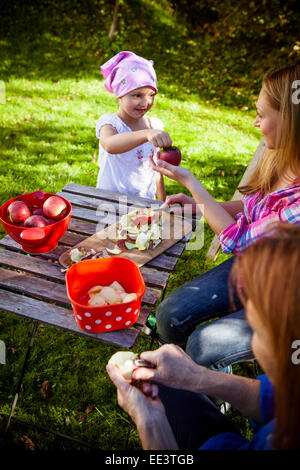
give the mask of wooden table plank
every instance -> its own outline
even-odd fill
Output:
[[[0,265],[6,266],[12,268],[18,269],[59,282],[64,282],[65,278],[65,274],[61,270],[61,266],[32,255],[28,256],[22,253],[16,253],[8,250],[0,249]],[[150,268],[143,266],[141,272],[147,285],[154,287],[165,288],[169,278],[169,273]]]
[[[86,236],[71,232],[67,231],[61,238],[59,241],[59,245],[61,244],[68,247],[72,247],[81,242],[86,238]],[[164,254],[171,256],[180,257],[185,249],[185,244],[179,242],[174,245],[165,251]],[[17,250],[21,250],[21,246],[10,237],[8,235],[0,239],[0,246],[10,249]],[[63,253],[67,248],[60,248],[58,252],[59,254],[57,260],[62,252]]]
[[[94,210],[105,211],[113,213],[113,214],[122,215],[126,214],[131,211],[138,207],[136,206],[129,206],[123,203],[119,202],[103,200],[87,196],[70,193],[62,191],[57,193],[58,195],[62,196],[69,201],[73,205],[77,205],[75,206]]]
[[[59,258],[63,253],[69,249],[69,247],[66,247],[62,245],[58,245],[58,246],[49,252],[37,255],[31,255],[37,257],[37,256],[55,261],[59,259]],[[4,237],[0,240],[0,246],[1,246],[9,250],[10,250],[24,254],[26,254],[23,250],[20,244],[19,244],[12,239],[8,236]]]
[[[72,183],[68,183],[62,190],[63,192],[67,192],[87,196],[97,198],[101,200],[113,201],[117,202],[126,200],[128,205],[135,205],[139,207],[149,207],[149,204],[160,205],[162,201],[130,195],[126,195],[110,191],[78,184]]]
[[[163,290],[166,286],[170,276],[170,274],[166,272],[162,271],[155,270],[146,266],[141,266],[140,270],[144,279],[145,283],[151,286],[163,288]]]
[[[164,255],[160,255],[155,258],[146,264],[146,266],[152,266],[158,269],[170,271],[174,270],[178,260],[178,258],[171,256]],[[62,245],[58,245],[58,246],[49,252],[39,254],[38,256],[44,259],[55,261],[59,260],[60,256],[70,248]],[[0,246],[7,248],[7,249],[22,253],[25,253],[19,244],[7,236],[0,240]],[[37,256],[36,254],[31,256]]]
[[[54,327],[58,327],[64,330],[83,335],[102,342],[119,347],[131,348],[139,335],[139,331],[134,328],[129,328],[125,330],[121,330],[104,333],[88,333],[78,327],[72,311],[68,309],[54,305],[35,299],[0,289],[1,309],[6,311],[12,313],[44,323]]]
[[[102,211],[91,210],[74,205],[72,205],[72,217],[80,219],[86,221],[90,221],[106,225],[104,226],[115,224],[120,219],[120,215],[109,213],[105,213]],[[99,228],[96,229],[99,231]]]
[[[47,261],[34,256],[28,256],[20,253],[16,253],[2,249],[0,249],[0,265],[6,266],[12,268],[19,269],[23,271],[35,274],[59,282],[64,283],[65,279],[65,274],[61,272],[61,266],[57,264],[51,263]]]
[[[100,229],[101,230],[103,229],[107,226],[104,224],[97,224],[89,222],[79,220],[71,218],[71,220],[68,229],[69,230],[83,235],[90,236],[95,234],[97,230],[97,225]]]
[[[70,306],[70,302],[68,298],[65,285],[52,282],[46,279],[34,277],[36,276],[1,268],[0,269],[0,287],[2,287],[13,291],[19,293],[38,297],[45,301],[52,302],[57,302],[66,306]],[[141,303],[151,306],[155,305],[161,295],[161,291],[150,287],[147,287]]]
[[[146,266],[152,266],[158,268],[156,269],[161,269],[169,271],[173,271],[175,269],[178,259],[178,258],[173,257],[162,254],[161,254],[146,264]]]
[[[59,239],[59,243],[64,245],[67,246],[71,247],[83,241],[86,237],[86,236],[75,233],[73,233],[69,231],[68,231]]]
[[[58,302],[66,306],[70,306],[70,302],[67,296],[66,288],[64,284],[60,284],[44,279],[36,277],[35,276],[2,268],[0,268],[0,287],[11,290],[18,293],[33,296],[40,297],[42,300],[50,302]]]
[[[179,242],[171,247],[165,251],[165,254],[172,256],[180,257],[185,249],[185,244]]]

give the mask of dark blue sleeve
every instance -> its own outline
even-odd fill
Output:
[[[258,380],[260,380],[260,410],[262,414],[262,421],[259,423],[257,423],[252,420],[250,420],[255,433],[263,426],[269,422],[274,418],[274,389],[267,375],[262,375],[257,377]]]
[[[262,421],[259,423],[250,420],[255,434],[254,438],[248,441],[240,435],[232,433],[224,433],[214,436],[202,445],[199,450],[207,450],[238,449],[251,450],[255,449],[259,450],[266,449],[270,449],[270,439],[274,424],[273,420],[274,416],[274,390],[270,381],[266,375],[262,375],[257,377],[260,382],[260,408],[262,415]]]

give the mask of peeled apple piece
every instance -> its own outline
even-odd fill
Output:
[[[122,287],[118,281],[113,281],[115,282],[111,283],[109,287],[113,288],[114,289],[119,292],[124,293],[125,293],[125,291],[123,287],[123,285]]]
[[[120,370],[123,376],[126,381],[131,382],[132,378],[132,373],[135,368],[134,364],[134,360],[138,358],[137,354],[130,351],[119,351],[112,356],[108,362],[108,364],[112,364],[117,366]]]
[[[100,293],[103,288],[103,286],[97,285],[89,289],[88,294],[90,295],[98,293]]]
[[[101,294],[102,293],[97,293],[99,294],[92,294],[88,302],[88,305],[93,306],[103,306],[107,304],[106,300],[105,299]]]
[[[107,302],[109,304],[121,303],[122,301],[121,297],[118,291],[117,291],[111,287],[107,286],[105,286],[101,291],[101,295]]]
[[[137,300],[137,294],[135,293],[131,293],[127,294],[123,297],[122,298],[123,303],[130,302],[133,300]]]

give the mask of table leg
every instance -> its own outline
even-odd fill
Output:
[[[8,431],[14,412],[18,399],[22,384],[25,372],[29,358],[34,339],[37,329],[38,325],[38,321],[36,319],[34,322],[30,340],[26,353],[25,359],[22,368],[17,387],[16,393],[13,401],[8,420],[5,431],[5,433]]]

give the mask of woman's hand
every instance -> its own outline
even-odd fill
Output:
[[[156,147],[162,148],[163,147],[168,147],[172,145],[172,140],[170,136],[166,131],[154,129],[149,129],[145,132],[147,132],[147,140],[153,144]]]
[[[175,439],[173,432],[166,415],[164,406],[158,396],[158,388],[155,384],[151,384],[147,382],[141,382],[141,390],[134,386],[129,384],[123,377],[118,367],[108,364],[106,368],[111,379],[117,388],[118,392],[118,403],[130,416],[136,425],[138,433],[140,437],[143,449],[148,450],[178,450],[178,446]]]
[[[136,380],[154,381],[160,383],[169,387],[193,391],[198,391],[200,381],[205,381],[206,376],[209,374],[209,370],[195,363],[179,346],[172,344],[167,344],[154,351],[149,351],[143,352],[139,357],[150,362],[156,367],[152,368],[139,367],[133,371],[133,378]]]
[[[194,178],[193,174],[187,169],[183,167],[172,165],[164,161],[159,159],[159,151],[157,156],[157,160],[156,164],[152,155],[149,156],[149,161],[152,168],[154,170],[169,178],[174,180],[182,184],[188,188],[189,181]]]
[[[142,415],[148,412],[152,412],[154,409],[163,413],[165,408],[158,397],[158,388],[155,384],[151,384],[147,382],[141,382],[141,389],[128,383],[123,377],[119,368],[109,363],[106,367],[108,373],[112,381],[115,385],[117,389],[118,405],[127,412],[135,423],[142,419]]]

